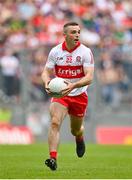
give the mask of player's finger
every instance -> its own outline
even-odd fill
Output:
[[[71,82],[65,81],[63,82],[67,85],[71,84],[69,83]]]
[[[63,94],[67,93],[68,90],[69,92],[69,88],[66,88],[62,90],[61,93]]]
[[[45,88],[46,91],[49,95],[51,93],[49,88]]]

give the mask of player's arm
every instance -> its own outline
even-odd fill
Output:
[[[94,67],[84,67],[84,71],[85,75],[83,78],[78,81],[74,83],[73,84],[74,88],[78,88],[83,86],[90,85],[92,82],[94,74]]]
[[[62,91],[63,96],[65,96],[69,94],[73,89],[78,88],[91,84],[93,79],[94,73],[94,67],[84,67],[84,71],[85,75],[83,78],[78,81],[74,83],[69,83],[67,87],[67,88]]]
[[[45,66],[43,71],[41,75],[42,80],[44,84],[45,90],[46,88],[47,93],[51,93],[49,92],[48,83],[50,82],[51,78],[52,77],[54,73],[52,72],[54,72],[53,69],[54,68],[49,68]]]
[[[41,76],[42,80],[44,84],[44,86],[48,94],[50,93],[48,86],[49,81],[50,82],[52,76],[53,78],[54,72],[55,58],[54,54],[54,50],[52,49],[49,54],[47,60],[47,61],[44,68],[42,73]]]

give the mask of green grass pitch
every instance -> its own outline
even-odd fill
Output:
[[[48,144],[19,145],[0,145],[0,179],[111,179],[123,179],[132,178],[132,146],[122,146],[124,145],[117,146],[93,145],[87,144],[87,148],[85,156],[82,158],[77,158],[75,151],[75,146],[72,142],[71,144],[60,144],[58,158],[58,167],[57,171],[52,171],[44,165],[44,161],[48,156]]]

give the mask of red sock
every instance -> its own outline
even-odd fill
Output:
[[[51,151],[50,154],[50,158],[52,158],[56,159],[57,157],[57,152],[55,151]]]
[[[80,142],[83,141],[83,136],[76,136],[76,142]]]

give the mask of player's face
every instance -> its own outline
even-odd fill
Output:
[[[78,26],[71,26],[67,27],[67,32],[66,30],[65,37],[66,41],[72,45],[76,46],[79,40],[80,36],[80,27]]]

